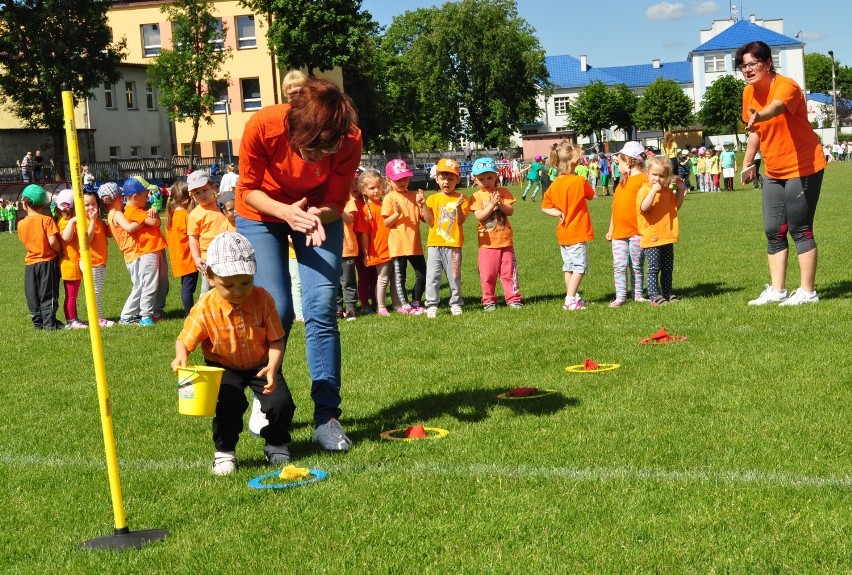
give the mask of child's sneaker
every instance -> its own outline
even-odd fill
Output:
[[[396,309],[396,313],[403,315],[409,315],[412,313],[413,309],[409,304],[404,304]]]
[[[111,327],[115,325],[115,322],[112,321],[105,318],[101,318],[99,321],[99,326],[102,328],[107,328]]]
[[[74,318],[65,325],[64,329],[84,329],[88,328],[88,325],[76,318]]]
[[[497,305],[494,303],[484,304],[484,311],[487,312],[492,312],[497,310]]]
[[[211,470],[214,475],[221,476],[233,474],[236,470],[236,457],[234,451],[226,452],[221,452],[217,451],[214,455],[213,465]]]
[[[519,309],[523,308],[523,303],[521,302],[512,302],[508,304],[508,307],[512,309]]]
[[[294,320],[295,322],[304,323],[304,316],[301,314],[296,314],[294,318]]]
[[[563,310],[568,311],[578,311],[586,309],[585,301],[583,300],[578,295],[573,298],[567,298],[563,306]]]
[[[640,295],[634,295],[634,301],[639,303],[643,303],[648,302],[648,299],[643,296],[644,295],[638,294]]]
[[[355,311],[353,310],[349,310],[344,313],[344,319],[347,321],[353,321],[357,319],[357,316]]]
[[[610,309],[611,308],[615,308],[623,306],[626,302],[626,300],[624,299],[617,299],[613,301],[609,304]]]
[[[668,300],[661,295],[658,295],[650,300],[649,304],[653,307],[657,307],[668,304]]]
[[[411,306],[411,311],[410,309],[409,315],[417,316],[422,315],[426,313],[426,309],[422,307],[419,307]]]
[[[144,317],[138,322],[137,326],[138,325],[141,327],[150,327],[155,325],[155,324],[154,320],[150,317]]]
[[[788,298],[779,304],[781,306],[787,306],[800,305],[810,303],[817,303],[819,300],[816,291],[808,292],[798,287],[797,290]]]
[[[361,311],[361,315],[371,315],[376,313],[376,312],[372,307],[368,306],[362,306]]]
[[[275,467],[280,467],[290,462],[289,444],[283,444],[279,446],[267,445],[264,448],[266,458],[269,465]]]
[[[436,318],[438,313],[438,308],[434,306],[433,306],[426,308],[426,312],[427,318],[432,319]]]
[[[747,305],[763,305],[771,303],[781,303],[789,297],[786,289],[780,290],[776,290],[770,285],[766,283],[766,289],[755,299],[749,301]]]
[[[351,440],[346,436],[342,426],[337,419],[330,419],[329,421],[315,428],[312,437],[312,441],[321,445],[321,447],[327,451],[334,452],[339,452],[348,451],[351,446]]]
[[[120,319],[118,323],[121,326],[127,326],[136,325],[139,323],[139,319],[135,318],[125,319]]]
[[[248,423],[249,430],[254,436],[259,436],[262,429],[268,425],[268,421],[266,416],[261,409],[260,401],[255,397],[252,404],[252,411]]]
[[[387,317],[391,315],[389,311],[385,308],[382,308],[378,310],[377,315],[381,317]]]
[[[462,315],[463,311],[462,306],[460,305],[451,305],[450,308],[451,314],[454,316],[458,316]]]

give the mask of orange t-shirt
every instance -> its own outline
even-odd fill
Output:
[[[89,243],[91,263],[93,267],[105,266],[108,259],[108,244],[107,239],[109,231],[107,225],[98,217],[95,221],[92,238]]]
[[[170,260],[172,271],[174,277],[182,277],[197,272],[189,247],[189,238],[187,232],[187,222],[189,213],[184,207],[179,207],[174,210],[171,217],[170,224],[166,229],[166,234]]]
[[[469,213],[468,197],[455,191],[450,194],[439,192],[429,196],[426,201],[426,209],[432,211],[433,223],[429,228],[427,240],[427,246],[436,247],[462,247],[464,243],[463,221]]]
[[[354,217],[364,206],[364,202],[359,198],[350,197],[344,209],[344,213],[349,213],[353,215],[353,221],[349,224],[344,223],[344,230],[342,257],[346,258],[357,257],[359,254],[359,248],[358,239],[354,227]]]
[[[564,214],[564,220],[557,226],[556,231],[557,240],[560,245],[570,245],[585,242],[594,239],[594,233],[586,201],[595,198],[595,191],[589,184],[585,178],[572,174],[562,174],[556,178],[545,193],[541,203],[541,208],[557,208]]]
[[[411,191],[405,192],[392,191],[383,198],[381,217],[386,218],[396,213],[395,203],[399,205],[402,211],[394,225],[390,227],[388,242],[390,257],[393,258],[402,256],[423,255],[423,250],[420,233],[421,210],[416,201],[416,193]]]
[[[628,178],[624,184],[619,184],[615,189],[612,207],[612,220],[613,226],[612,239],[620,240],[629,238],[639,234],[637,221],[636,198],[639,189],[648,181],[648,177],[643,171]]]
[[[742,102],[742,119],[747,124],[750,118],[749,107],[759,111],[776,99],[785,105],[784,113],[765,121],[754,124],[755,131],[760,136],[760,149],[768,178],[789,179],[811,175],[825,168],[826,162],[821,145],[807,118],[807,106],[800,87],[791,79],[776,73],[768,90],[757,92],[752,84],[745,87]]]
[[[388,245],[389,230],[384,223],[384,219],[381,214],[382,204],[371,200],[360,210],[356,214],[354,223],[355,233],[368,235],[366,266],[375,266],[390,261],[390,255]]]
[[[657,247],[678,242],[679,234],[678,214],[673,190],[665,186],[655,197],[651,207],[647,212],[642,212],[640,206],[651,187],[651,183],[646,183],[638,190],[635,206],[637,217],[638,228],[641,235],[640,244],[642,248]]]
[[[479,247],[494,248],[509,247],[513,245],[513,231],[507,216],[498,209],[493,210],[485,221],[479,222],[477,230],[478,234]],[[471,197],[470,211],[474,212],[483,208],[485,203],[490,203],[491,193],[483,190],[477,190]],[[504,204],[511,205],[515,203],[515,197],[505,188],[497,188]]]
[[[215,236],[221,233],[224,223],[229,221],[219,209],[215,202],[211,202],[207,207],[200,205],[196,206],[189,214],[187,222],[187,235],[198,237],[201,258],[206,259],[207,250],[210,243]]]
[[[149,217],[146,211],[138,207],[129,204],[125,206],[124,213],[125,218],[130,222],[137,222],[142,224],[139,230],[130,235],[137,245],[137,251],[140,256],[145,254],[158,252],[166,248],[166,241],[159,227],[155,226],[149,226],[143,223]]]
[[[40,214],[29,215],[18,222],[18,236],[26,250],[25,261],[26,265],[55,260],[59,254],[50,246],[48,237],[56,234],[58,241],[60,232],[55,222],[51,217]]]
[[[75,233],[71,240],[67,241],[62,239],[61,235],[68,226],[70,219],[63,217],[59,218],[57,223],[60,234],[60,239],[62,247],[62,252],[60,258],[60,272],[62,280],[69,281],[73,281],[82,280],[82,272],[80,268],[80,251],[75,223]]]
[[[343,139],[336,153],[325,157],[318,162],[307,162],[291,148],[286,132],[286,120],[290,107],[289,103],[265,107],[254,113],[245,125],[240,148],[240,175],[237,183],[235,207],[237,215],[256,221],[282,221],[273,217],[260,214],[245,202],[245,198],[251,191],[260,190],[276,201],[287,203],[294,203],[304,197],[308,199],[308,206],[317,207],[327,205],[342,210],[350,194],[353,177],[361,161],[362,141],[361,130],[353,126],[353,131]]]
[[[126,265],[138,259],[141,254],[137,252],[137,247],[136,243],[130,235],[119,225],[115,223],[114,218],[116,210],[111,210],[108,214],[107,222],[114,238],[119,248],[123,255],[124,261]]]
[[[232,232],[236,232],[236,228],[234,224],[233,225],[227,217],[226,217],[222,223],[218,233],[220,233],[228,231]]]

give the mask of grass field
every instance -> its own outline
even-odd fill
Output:
[[[440,317],[368,317],[342,324],[344,424],[355,445],[349,454],[337,456],[318,452],[310,443],[312,409],[301,325],[294,327],[284,369],[298,405],[292,450],[296,463],[328,471],[328,480],[302,488],[259,492],[245,483],[264,472],[261,441],[245,433],[238,448],[238,474],[220,479],[209,474],[213,449],[208,420],[179,416],[176,407],[176,380],[169,368],[180,320],[179,285],[173,283],[168,305],[173,318],[152,328],[111,328],[103,336],[125,505],[130,529],[166,528],[172,533],[166,541],[126,553],[78,551],[82,541],[112,533],[113,523],[88,332],[34,332],[29,321],[23,291],[23,248],[12,234],[0,237],[5,280],[0,287],[0,316],[3,322],[0,398],[0,457],[5,502],[0,507],[0,573],[42,574],[359,573],[382,574],[515,573],[852,574],[852,383],[849,336],[852,320],[850,165],[829,165],[815,225],[820,252],[817,305],[747,307],[768,280],[759,191],[688,195],[681,213],[681,242],[676,246],[675,290],[683,301],[657,309],[641,303],[608,309],[614,293],[607,230],[611,198],[589,204],[598,239],[590,244],[591,271],[580,290],[591,306],[580,314],[561,311],[564,289],[553,219],[542,214],[537,203],[519,202],[513,220],[525,308],[486,314],[480,310],[474,225],[469,221],[464,267],[465,314],[454,319],[443,305]],[[105,309],[115,318],[129,290],[129,278],[115,251],[109,265]],[[444,440],[407,443],[380,440],[379,432],[417,423],[450,430]],[[543,399],[504,401],[495,396],[517,385],[558,390]],[[640,346],[637,341],[662,327],[689,340],[675,346]],[[622,367],[604,374],[568,374],[563,368],[588,358]],[[798,287],[798,270],[792,258],[789,288]]]

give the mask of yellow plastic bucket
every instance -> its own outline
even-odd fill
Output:
[[[209,417],[215,415],[216,406],[221,379],[224,369],[216,367],[202,366],[188,366],[178,368],[178,409],[180,414],[185,415],[203,417]]]

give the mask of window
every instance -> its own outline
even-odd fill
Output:
[[[113,84],[109,83],[104,83],[104,95],[105,107],[108,109],[116,109],[115,88]]]
[[[158,24],[146,24],[141,26],[142,33],[143,53],[143,57],[152,57],[156,56],[160,53],[161,49],[160,33]]]
[[[556,115],[564,115],[568,113],[569,101],[569,97],[554,97],[554,106]]]
[[[130,157],[133,158],[138,158],[140,155],[141,146],[130,146]]]
[[[160,156],[160,146],[151,146],[150,149],[150,156],[155,158]]]
[[[558,132],[569,131],[569,128],[566,126],[560,126],[555,128],[555,132]]]
[[[215,32],[214,37],[215,38],[209,41],[213,46],[215,50],[220,51],[224,50],[224,45],[223,24],[222,19],[215,19],[213,25]]]
[[[237,40],[238,49],[257,48],[254,15],[249,15],[247,16],[240,16],[236,17]]]
[[[228,83],[225,81],[214,81],[216,82],[211,82],[209,90],[210,94],[216,99],[214,105],[214,113],[226,113],[226,102],[229,98],[228,91]]]
[[[136,82],[125,82],[126,104],[128,110],[133,110],[137,109],[136,94]]]
[[[146,82],[146,104],[148,110],[156,110],[157,108],[155,95],[154,90],[152,85]]]
[[[182,143],[181,145],[182,155],[189,156],[191,148],[189,143]],[[200,143],[196,143],[194,150],[193,156],[201,157],[200,148]]]
[[[536,128],[525,128],[521,130],[522,135],[533,135],[538,133],[538,129]]]
[[[121,150],[120,146],[110,146],[109,149],[109,155],[110,159],[117,159],[119,158],[121,154]]]
[[[776,70],[780,70],[781,68],[781,61],[780,52],[773,52],[772,57],[772,61],[773,65]]]
[[[725,72],[725,58],[722,54],[717,56],[705,56],[705,72],[709,73],[714,72]]]
[[[260,84],[258,78],[247,78],[245,79],[241,79],[242,105],[243,111],[249,111],[261,109],[261,103]]]

